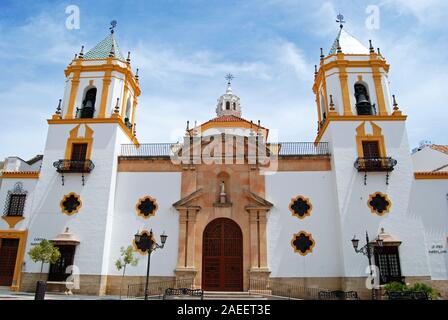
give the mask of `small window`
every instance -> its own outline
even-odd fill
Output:
[[[8,209],[7,216],[23,216],[25,205],[26,198],[26,194],[11,194],[10,196]]]
[[[378,158],[380,157],[379,142],[377,141],[363,141],[362,144],[364,158]]]
[[[236,103],[234,101],[233,106],[233,110],[236,110]]]
[[[226,103],[226,110],[230,110],[230,103],[228,100]]]
[[[76,161],[85,161],[86,159],[87,147],[87,143],[74,143],[72,147],[71,160]]]
[[[379,269],[380,277],[380,284],[385,284],[391,282],[401,282],[402,280],[401,270],[399,256],[398,246],[381,246],[383,247],[376,246],[374,249],[375,262]]]

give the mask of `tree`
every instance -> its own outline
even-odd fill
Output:
[[[121,256],[115,263],[115,265],[118,271],[123,270],[122,276],[120,284],[120,298],[121,300],[122,292],[122,287],[127,265],[136,266],[138,263],[138,258],[134,258],[134,251],[132,246],[128,246],[127,248],[121,247]]]
[[[43,267],[44,263],[56,263],[59,259],[61,255],[59,249],[53,245],[50,241],[43,239],[38,245],[34,246],[29,250],[28,254],[32,260],[32,261],[37,262],[41,262],[41,267],[39,279],[41,280],[42,273],[43,271]]]

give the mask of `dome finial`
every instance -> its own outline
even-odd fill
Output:
[[[233,74],[229,73],[228,73],[225,78],[227,81],[227,88],[226,93],[228,94],[232,94],[231,82],[234,78]]]
[[[344,17],[340,12],[337,16],[336,22],[340,24],[340,29],[344,28],[343,27],[343,24],[347,22],[345,20],[344,22]]]

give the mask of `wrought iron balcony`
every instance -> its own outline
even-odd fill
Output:
[[[354,165],[357,170],[361,172],[388,172],[393,171],[398,161],[390,157],[358,157],[355,162]]]
[[[89,173],[94,169],[94,165],[92,161],[90,160],[79,161],[73,160],[59,160],[55,162],[54,161],[53,165],[59,173]]]

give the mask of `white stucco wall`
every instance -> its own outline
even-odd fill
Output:
[[[421,172],[432,171],[440,168],[443,166],[448,165],[448,155],[442,152],[435,150],[428,146],[425,146],[422,150],[415,152],[412,156],[413,166],[415,172]]]
[[[331,172],[278,172],[273,175],[266,176],[266,198],[274,204],[269,214],[267,227],[268,247],[268,263],[272,277],[336,277],[342,275],[342,257],[339,249],[340,241],[339,221],[334,194],[334,186],[332,182]],[[312,234],[315,244],[313,252],[305,256],[295,253],[291,243],[294,234],[300,231],[305,231]],[[299,195],[307,197],[313,206],[311,216],[307,216],[302,220],[292,215],[289,206],[291,199]]]
[[[120,256],[120,248],[130,246],[137,231],[148,230],[152,229],[158,242],[160,242],[160,236],[164,231],[168,238],[164,248],[154,252],[151,258],[151,276],[174,276],[174,271],[177,263],[179,228],[179,218],[178,213],[171,205],[180,198],[181,172],[122,172],[118,173],[112,235],[110,246],[110,259],[108,274],[117,275],[121,274],[115,267],[115,262]],[[139,199],[145,196],[150,196],[156,199],[159,207],[155,215],[145,219],[137,214],[135,207]],[[127,275],[146,276],[147,255],[135,254],[140,260],[137,266],[127,268]]]

